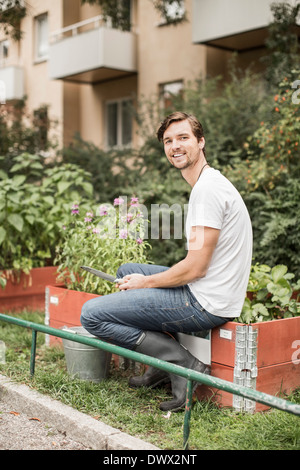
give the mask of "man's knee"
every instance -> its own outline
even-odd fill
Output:
[[[89,301],[88,301],[83,304],[81,311],[80,321],[82,325],[83,326],[85,327],[89,325],[90,321],[90,316]]]
[[[118,268],[117,273],[117,278],[121,278],[128,274],[132,274],[137,271],[136,270],[135,267],[138,265],[135,263],[125,263]]]

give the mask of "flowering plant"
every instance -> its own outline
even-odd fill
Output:
[[[131,202],[127,205],[127,198],[120,197],[115,199],[113,204],[102,204],[88,209],[77,202],[73,204],[70,209],[72,217],[71,223],[63,226],[62,233],[63,238],[61,243],[58,247],[55,262],[58,266],[59,277],[69,289],[78,290],[103,295],[117,290],[113,284],[81,269],[83,265],[92,267],[110,274],[115,275],[119,266],[127,262],[149,263],[147,259],[147,251],[150,246],[144,239],[146,223],[141,207],[138,202],[138,198],[132,197]]]

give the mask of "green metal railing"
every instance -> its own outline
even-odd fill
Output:
[[[295,415],[300,416],[300,405],[291,402],[265,393],[236,384],[180,366],[130,350],[108,343],[96,338],[92,338],[84,336],[78,334],[25,320],[0,313],[0,320],[21,326],[32,330],[32,340],[30,362],[30,374],[33,375],[35,370],[36,342],[38,331],[43,333],[73,341],[98,348],[118,355],[134,361],[158,368],[167,372],[187,378],[187,390],[184,420],[183,439],[183,448],[188,450],[188,443],[190,431],[190,423],[192,403],[193,382],[198,382],[263,404]]]

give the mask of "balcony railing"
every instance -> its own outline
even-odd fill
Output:
[[[73,24],[51,33],[50,41],[49,73],[51,79],[62,79],[80,82],[95,83],[130,74],[136,73],[137,69],[136,60],[136,36],[133,32],[127,31],[123,31],[113,28],[110,21],[104,22],[102,15]]]

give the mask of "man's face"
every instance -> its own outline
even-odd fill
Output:
[[[175,167],[182,170],[196,164],[201,155],[201,149],[203,149],[205,143],[204,138],[201,138],[199,142],[193,132],[190,124],[187,119],[183,121],[178,121],[171,124],[164,133],[163,140],[165,153],[170,163]]]

